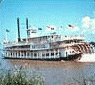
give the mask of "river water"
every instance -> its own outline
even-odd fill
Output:
[[[95,65],[94,61],[92,64],[91,62],[87,63],[81,63],[77,62],[65,61],[66,62],[58,61],[43,61],[27,60],[20,60],[14,59],[16,60],[10,59],[4,59],[0,58],[0,68],[7,70],[13,69],[17,68],[17,69],[21,67],[21,66],[29,71],[31,71],[33,75],[34,74],[41,74],[44,78],[46,85],[78,85],[78,82],[81,82],[82,84],[83,80],[84,79],[85,79],[95,76]]]

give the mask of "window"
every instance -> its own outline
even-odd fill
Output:
[[[33,53],[31,53],[31,56],[33,56]]]
[[[13,55],[14,57],[14,52]]]
[[[29,52],[28,51],[27,56],[29,56]]]
[[[51,56],[54,56],[54,53],[51,53]]]
[[[35,58],[37,55],[35,52],[34,54]]]
[[[18,55],[19,57],[20,55],[20,51]]]
[[[53,36],[52,37],[53,39]]]
[[[12,57],[12,52],[11,55]]]
[[[21,56],[23,56],[23,52],[21,52]]]
[[[30,45],[26,45],[24,46],[19,46],[19,48],[30,48]]]
[[[43,58],[45,55],[46,54],[42,54]]]
[[[17,57],[17,52],[16,55]]]
[[[47,48],[47,53],[49,51]]]
[[[24,56],[26,56],[26,52],[24,50]]]
[[[32,46],[33,50],[35,47],[33,44]]]
[[[46,56],[49,56],[49,53],[46,53]]]
[[[47,40],[47,35],[46,38]]]
[[[55,54],[58,55],[58,53]]]

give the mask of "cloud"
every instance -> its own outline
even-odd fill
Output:
[[[86,29],[87,31],[87,29],[91,30],[95,30],[95,18],[91,18],[88,16],[87,16],[83,18],[82,21],[82,27]]]
[[[91,18],[87,16],[83,18],[82,21],[82,22],[87,23],[89,23],[91,19],[89,19]]]
[[[82,19],[83,27],[85,28],[89,28],[90,27],[90,23],[91,21],[90,17],[87,16]]]

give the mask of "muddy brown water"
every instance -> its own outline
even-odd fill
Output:
[[[83,83],[83,79],[85,78],[86,79],[91,77],[95,75],[95,63],[90,63],[92,62],[87,63],[83,63],[70,61],[64,61],[66,62],[60,61],[45,61],[31,60],[27,60],[11,59],[0,59],[1,65],[0,67],[6,69],[16,68],[20,68],[21,66],[29,71],[31,71],[34,75],[34,73],[41,74],[43,75],[46,85],[79,85],[79,83]]]

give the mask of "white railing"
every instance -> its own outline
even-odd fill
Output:
[[[40,42],[41,44],[44,43],[50,43],[59,41],[70,40],[79,39],[84,40],[84,37],[82,35],[78,36],[79,35],[76,35],[72,36],[59,36],[56,38],[57,37],[47,39],[46,41],[42,41],[38,42],[38,45]],[[22,45],[26,45],[35,44],[35,42],[31,42],[33,41],[29,42],[24,41],[22,42],[13,42],[5,43],[5,47],[18,46]],[[37,43],[36,43],[36,44],[37,44]]]
[[[11,48],[13,49],[9,48],[5,50],[30,50],[30,48]]]
[[[84,40],[84,36],[80,35],[81,36],[77,35],[72,36],[74,35],[70,36],[63,36],[61,37],[61,41],[66,40],[71,40],[76,39],[80,39]]]

